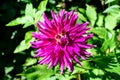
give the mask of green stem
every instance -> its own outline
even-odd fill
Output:
[[[78,80],[81,80],[81,76],[78,72],[77,77],[78,75]]]

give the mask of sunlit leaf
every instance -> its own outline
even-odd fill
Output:
[[[97,18],[97,14],[95,8],[91,6],[87,5],[85,6],[87,6],[86,10],[86,14],[88,18],[91,23],[91,24],[93,27]]]
[[[45,11],[46,9],[46,7],[48,0],[44,0],[42,1],[41,1],[38,7],[38,11],[39,10]]]
[[[14,53],[17,53],[23,51],[27,49],[26,47],[25,40],[21,41],[21,42],[16,48],[14,51]]]
[[[27,49],[31,46],[30,42],[33,41],[32,35],[30,30],[29,32],[26,33],[25,38],[25,39],[21,41],[21,42],[16,48],[14,52],[15,53],[17,53],[23,51]]]
[[[34,66],[28,69],[21,74],[24,76],[29,80],[48,80],[50,76],[54,74],[53,70],[51,69],[47,69],[47,66],[43,65],[38,65]]]
[[[25,36],[25,42],[27,50],[29,48],[30,48],[31,45],[30,42],[33,41],[32,34],[32,32],[30,31],[26,33]]]
[[[119,13],[120,12],[120,8],[119,10],[120,6],[118,5],[113,5],[109,7],[102,12],[105,13],[113,13],[111,14],[115,13]]]
[[[109,15],[105,18],[105,28],[109,29],[107,30],[112,30],[116,27],[117,23],[117,18],[116,20],[115,16]]]
[[[94,71],[92,71],[96,76],[100,75],[104,75],[104,71],[100,69],[96,69],[98,68],[92,70]]]
[[[82,61],[82,65],[84,66],[81,66],[85,69],[90,69],[90,65],[89,61]]]
[[[35,21],[36,23],[39,19],[40,20],[42,21],[42,17],[43,11],[39,10],[41,11],[37,11],[35,17]]]
[[[96,24],[100,27],[103,26],[103,22],[104,16],[102,14],[98,14],[98,19]]]
[[[110,3],[116,0],[106,0],[105,3],[106,4]]]
[[[23,28],[25,28],[29,26],[34,25],[34,21],[32,17],[30,16],[28,16],[26,21],[28,22],[25,22]]]
[[[25,12],[25,16],[16,18],[17,19],[13,20],[7,24],[5,25],[8,26],[14,26],[22,24],[24,24],[23,28],[25,28],[29,26],[34,24],[34,19],[33,19],[35,15],[35,10],[36,12],[35,7],[34,9],[31,3],[29,4],[27,4],[26,7]]]
[[[101,80],[101,78],[97,77],[96,78],[90,77],[90,80]]]
[[[101,27],[95,27],[97,28],[93,28],[91,31],[98,35],[98,37],[105,39],[109,38],[108,37],[108,32],[105,28]]]
[[[38,10],[35,14],[35,22],[36,24],[38,20],[42,20],[42,15],[46,9],[46,7],[48,0],[44,0],[42,1],[41,1],[38,7]]]
[[[24,24],[23,28],[25,28],[34,24],[33,22],[28,22]]]
[[[12,66],[8,67],[5,67],[5,73],[7,74],[13,70],[15,68]]]
[[[82,15],[84,14],[78,13],[78,16],[81,20],[86,21],[88,20]]]
[[[16,18],[18,19],[13,20],[7,24],[5,25],[8,26],[15,26],[21,24],[20,22],[19,22],[21,18]]]
[[[75,70],[71,73],[74,74],[81,73],[85,73],[87,71],[85,69],[80,67],[81,66],[75,66],[74,69]]]
[[[27,22],[31,22],[32,23],[33,22],[33,18],[30,16],[24,16],[20,18],[15,18],[17,19],[13,20],[7,24],[5,25],[8,26],[14,26],[27,23]]]
[[[35,10],[36,12],[35,8],[32,7],[34,6],[30,3],[26,5],[25,11],[25,15],[28,16],[34,16],[35,14]]]
[[[81,12],[79,13],[85,14],[85,10],[86,9],[82,8],[77,9]]]
[[[114,50],[116,46],[116,40],[117,42],[115,35],[115,33],[111,33],[111,38],[106,39],[103,43],[101,48],[101,52],[102,50],[103,52],[107,50],[108,48],[110,52]]]
[[[34,58],[27,58],[25,64],[22,65],[25,66],[29,66],[34,64],[38,61]]]

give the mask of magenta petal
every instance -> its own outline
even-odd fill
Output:
[[[68,12],[68,13],[71,17],[74,13],[73,9],[72,11]]]
[[[86,60],[88,58],[84,55],[80,55],[81,59]]]
[[[65,66],[63,59],[64,58],[60,58],[60,64],[61,74],[63,74],[64,70],[64,64]],[[62,55],[61,57],[63,57]]]
[[[85,54],[83,55],[89,56],[93,55],[92,54],[88,52],[84,51],[80,52]]]
[[[57,23],[57,17],[53,11],[51,11],[52,18],[53,18],[56,23]]]
[[[46,61],[45,64],[48,65],[51,61],[51,59],[50,59]],[[52,67],[52,66],[51,65],[51,67]]]
[[[81,66],[82,66],[82,65],[78,59],[77,59],[76,55],[73,57],[76,62]]]
[[[41,52],[41,54],[39,51],[39,53],[34,56],[35,57],[39,57],[37,56],[41,57],[45,56],[45,54]]]
[[[78,15],[77,14],[73,15],[70,19],[70,22],[69,23],[72,28],[76,23],[77,18],[78,20]]]
[[[78,46],[83,48],[87,48],[87,49],[91,48],[91,45],[86,44],[78,43]]]
[[[47,17],[45,13],[44,12],[43,16],[45,20],[46,24],[48,24],[51,29],[52,27],[51,21],[47,18]]]
[[[69,46],[67,48],[67,52],[68,52],[72,55],[74,55],[73,50],[74,50],[73,47]]]
[[[69,19],[69,14],[67,13],[66,12],[66,16],[64,20],[63,21],[66,26],[69,22],[69,20],[68,17]]]
[[[93,34],[89,34],[85,37],[84,37],[86,40],[91,39],[93,36]]]
[[[46,58],[47,57],[45,57],[38,61],[39,64],[43,64],[45,61],[49,60],[50,56]]]
[[[77,43],[81,42],[84,42],[85,40],[85,38],[84,37],[80,37],[80,38],[75,40],[75,42],[79,42]]]
[[[75,43],[74,45],[74,52],[78,54],[79,54],[80,49]]]
[[[53,62],[50,62],[48,68],[51,68],[53,66]]]
[[[64,9],[59,12],[59,15],[63,20],[64,16],[65,10]]]
[[[56,66],[58,62],[59,58],[60,57],[56,57],[54,61],[54,64],[52,65]]]
[[[73,67],[72,60],[71,59],[67,59],[67,57],[68,56],[64,55],[64,60],[67,68],[72,72],[73,71]]]

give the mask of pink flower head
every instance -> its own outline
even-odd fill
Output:
[[[50,67],[55,66],[59,63],[60,65],[61,75],[64,71],[64,67],[66,66],[71,72],[74,70],[73,63],[76,62],[81,65],[81,64],[78,58],[80,58],[84,60],[86,60],[87,57],[91,55],[91,54],[86,51],[86,49],[90,49],[90,48],[94,47],[94,46],[87,43],[86,41],[91,38],[92,38],[93,34],[87,34],[89,33],[85,32],[91,28],[87,28],[88,22],[81,24],[76,23],[77,19],[78,19],[78,15],[76,13],[75,15],[73,11],[68,12],[64,10],[61,10],[57,15],[52,11],[51,10],[52,20],[49,20],[47,16],[44,14],[43,13],[44,21],[44,22],[39,21],[37,22],[37,26],[39,30],[39,32],[33,32],[33,37],[37,39],[33,42],[31,42],[32,46],[32,47],[37,49],[35,57],[39,57],[42,59],[38,61],[40,65],[41,64],[44,64],[49,65],[48,68],[52,68]]]

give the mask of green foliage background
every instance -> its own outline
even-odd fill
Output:
[[[120,78],[120,1],[118,0],[3,0],[5,1],[0,1],[0,50],[0,80],[119,80]],[[35,23],[39,20],[43,21],[42,14],[44,12],[47,14],[49,18],[51,18],[50,14],[50,10],[52,10],[56,12],[60,10],[61,9],[65,9],[68,11],[73,10],[77,12],[78,12],[78,14],[79,18],[77,22],[82,23],[88,21],[90,22],[91,29],[89,32],[95,33],[93,39],[89,40],[88,42],[97,46],[91,50],[87,50],[92,53],[93,56],[89,57],[86,61],[81,61],[83,65],[81,68],[78,64],[74,64],[74,66],[75,70],[71,73],[66,69],[65,68],[65,72],[62,76],[60,73],[59,65],[53,68],[49,69],[48,70],[46,65],[38,65],[37,61],[39,60],[35,58],[33,58],[34,54],[34,49],[30,48],[30,42],[33,41],[32,34],[30,33],[37,30]]]

